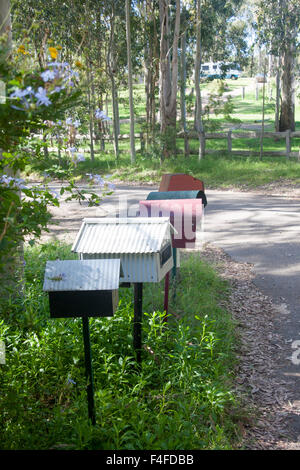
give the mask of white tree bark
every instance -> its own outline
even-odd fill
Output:
[[[7,35],[6,42],[7,40],[7,49],[10,50],[11,48],[12,33],[11,32],[11,25],[10,8],[11,10],[10,0],[0,0],[0,36],[5,35],[3,34]]]
[[[130,114],[130,139],[131,159],[131,163],[134,163],[136,158],[135,148],[134,125],[134,118],[133,95],[132,75],[131,52],[131,48],[130,25],[130,0],[126,0],[126,28],[127,50],[128,77],[129,98]]]
[[[202,52],[201,29],[201,20],[202,22],[201,13],[201,9],[202,7],[201,0],[197,0],[197,27],[196,46],[195,69],[195,83],[196,99],[196,103],[195,126],[199,136],[199,161],[203,158],[205,154],[205,136],[203,123],[202,116],[202,101],[200,83],[200,74],[202,59]]]
[[[294,80],[294,55],[292,46],[284,51],[282,58],[281,72],[281,106],[280,113],[279,130],[282,131],[288,130],[295,131],[295,103]]]
[[[180,24],[180,0],[176,0],[176,11],[172,50],[172,60],[170,60],[169,37],[170,32],[169,23],[169,0],[160,0],[160,23],[161,27],[160,50],[160,105],[161,133],[164,141],[163,148],[163,158],[168,158],[172,152],[176,152],[176,128],[177,106],[178,72],[178,47]]]

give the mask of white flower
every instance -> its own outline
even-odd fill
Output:
[[[51,102],[47,96],[46,90],[44,88],[40,87],[39,86],[37,93],[36,91],[35,96],[37,99],[37,103],[36,103],[38,106],[43,105],[48,106],[52,103]]]
[[[76,120],[73,122],[73,126],[76,128],[78,128],[79,127],[81,123],[80,124],[80,120]]]
[[[102,110],[98,109],[95,112],[95,118],[103,121],[107,121],[112,120],[107,116],[106,116],[104,112]]]
[[[77,156],[77,162],[81,162],[85,161],[85,159],[84,154],[80,153],[78,153]]]
[[[48,82],[49,81],[54,80],[54,79],[56,75],[54,71],[52,70],[47,70],[41,73],[41,78],[42,78],[44,82]]]

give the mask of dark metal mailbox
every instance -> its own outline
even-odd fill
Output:
[[[91,317],[112,316],[117,308],[118,304],[118,294],[120,271],[120,259],[107,259],[105,260],[65,260],[47,261],[43,289],[49,293],[50,315],[53,318],[68,317]]]
[[[88,410],[89,418],[94,426],[96,423],[96,419],[94,397],[94,389],[89,324],[89,317],[97,317],[112,316],[117,308],[118,304],[118,293],[120,274],[120,259],[109,259],[101,260],[65,260],[47,261],[46,266],[43,290],[49,293],[50,312],[50,316],[54,318],[67,317],[81,317],[82,321],[87,387]]]
[[[179,173],[173,174],[163,174],[159,189],[160,192],[169,191],[173,191],[196,190],[200,190],[204,192],[204,184],[202,180],[197,179],[190,175]]]
[[[205,207],[207,203],[206,197],[203,191],[199,190],[186,190],[184,191],[167,191],[163,192],[157,191],[150,192],[147,197],[147,200],[162,200],[177,199],[175,200],[184,199],[200,199]]]
[[[173,248],[191,248],[195,246],[197,225],[201,224],[202,212],[202,199],[170,199],[166,200],[150,200],[140,201],[140,216],[157,217],[170,217],[170,222],[176,231],[172,234],[172,244]]]

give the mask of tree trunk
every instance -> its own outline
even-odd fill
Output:
[[[150,86],[150,92],[151,100],[150,104],[151,112],[150,111],[151,122],[150,124],[152,136],[152,141],[154,141],[155,136],[156,114],[156,90],[157,84],[159,80],[159,40],[158,33],[156,25],[155,4],[154,2],[153,5],[151,15],[151,23],[153,27],[153,32],[151,40],[153,49],[152,56],[152,70]]]
[[[113,126],[114,146],[114,151],[116,160],[118,161],[119,157],[119,136],[118,121],[118,117],[116,89],[115,80],[113,74],[111,77],[112,95],[113,115]]]
[[[176,12],[172,51],[172,61],[170,61],[169,40],[170,29],[169,26],[169,0],[160,0],[160,22],[161,28],[160,51],[160,108],[162,147],[162,159],[169,158],[172,154],[176,154],[176,128],[177,106],[178,65],[178,46],[180,23],[180,0],[176,0]]]
[[[263,146],[264,132],[265,114],[265,81],[263,81],[263,94],[262,113],[262,124],[261,128],[260,147],[260,160],[262,160],[263,152]],[[264,61],[263,74],[264,78],[266,75],[266,59]]]
[[[184,149],[185,157],[189,157],[189,141],[187,137],[187,133],[186,110],[186,101],[185,97],[186,91],[186,31],[184,31],[181,38],[181,50],[180,73],[180,77],[181,81],[180,86],[180,92],[181,114],[181,125],[184,132]]]
[[[118,162],[119,159],[119,142],[118,138],[119,134],[119,119],[118,106],[117,91],[115,81],[116,65],[114,48],[115,36],[115,12],[114,5],[112,2],[112,8],[110,24],[110,40],[108,50],[107,59],[107,63],[108,73],[111,81],[113,112],[113,127],[114,145],[114,149],[115,157]]]
[[[279,125],[280,105],[280,59],[278,56],[277,60],[276,77],[276,94],[275,113],[275,131],[278,132],[279,132]]]
[[[6,45],[8,52],[9,53],[11,49],[12,39],[11,23],[10,10],[11,6],[10,5],[10,0],[1,0],[0,3],[0,36],[5,35],[6,35]]]
[[[280,132],[288,130],[295,131],[295,112],[294,89],[294,55],[291,47],[285,50],[282,56],[282,64],[281,68],[282,72],[281,77],[281,106],[279,124],[279,128]]]
[[[130,138],[131,160],[132,165],[136,160],[135,148],[134,125],[134,118],[133,95],[132,75],[131,54],[131,48],[130,25],[130,0],[126,0],[126,27],[127,49],[128,76],[129,99],[130,113]]]
[[[94,163],[95,158],[94,153],[94,119],[92,102],[91,93],[91,89],[93,77],[92,79],[91,75],[90,64],[88,61],[87,66],[87,91],[88,97],[89,117],[89,123],[90,143],[90,151],[91,159]]]
[[[202,59],[202,54],[201,25],[202,20],[201,15],[201,10],[202,6],[201,4],[201,0],[197,0],[197,30],[196,47],[195,70],[195,81],[196,101],[195,126],[198,133],[199,139],[199,161],[203,158],[205,154],[205,136],[202,115],[202,101],[200,83],[200,74]]]
[[[152,100],[151,93],[151,86],[153,71],[153,43],[150,38],[151,34],[150,30],[151,28],[151,0],[146,0],[146,6],[144,16],[144,26],[146,39],[145,39],[144,64],[144,80],[146,99],[146,147],[148,148],[150,140],[149,136],[150,132],[151,124],[151,104]]]

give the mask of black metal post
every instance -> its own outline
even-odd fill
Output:
[[[173,260],[174,264],[172,270],[172,275],[173,279],[176,278],[177,266],[177,252],[175,247],[173,247]]]
[[[173,247],[173,260],[174,264],[172,270],[172,299],[174,303],[176,297],[176,293],[177,269],[177,249]]]
[[[169,281],[170,273],[168,272],[165,277],[165,282],[164,299],[164,310],[166,313],[165,318],[164,316],[164,321],[167,321],[168,310],[169,300]]]
[[[134,349],[136,353],[136,359],[138,364],[142,363],[141,362],[142,337],[142,305],[143,295],[142,297],[143,289],[143,283],[134,283],[134,310],[133,333],[133,343]]]
[[[96,423],[95,413],[94,396],[94,391],[93,376],[92,365],[91,348],[89,328],[89,319],[86,315],[82,317],[83,333],[84,344],[85,360],[85,366],[87,385],[88,410],[89,417],[93,425],[97,424]]]

